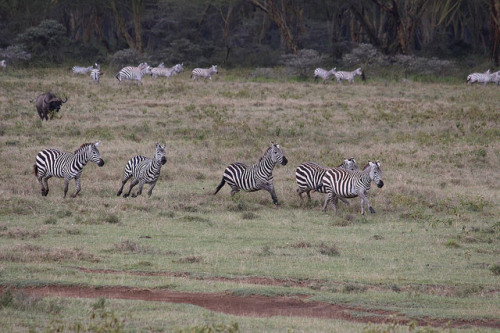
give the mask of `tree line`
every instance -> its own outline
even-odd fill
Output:
[[[0,49],[5,57],[20,58],[28,53],[33,61],[63,62],[72,59],[98,59],[105,61],[111,57],[118,62],[142,57],[169,62],[189,62],[199,64],[223,63],[228,66],[268,66],[278,64],[283,54],[295,54],[304,49],[314,50],[332,59],[339,59],[356,45],[362,43],[370,44],[385,55],[414,55],[447,59],[474,56],[489,59],[496,67],[500,63],[500,0],[282,0],[33,0],[29,1],[0,0]]]

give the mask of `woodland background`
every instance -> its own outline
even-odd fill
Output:
[[[153,65],[162,61],[168,64],[183,62],[187,65],[203,66],[217,64],[227,67],[270,67],[289,62],[291,58],[306,59],[313,65],[344,63],[347,67],[346,56],[362,45],[354,62],[365,64],[378,58],[388,62],[401,62],[407,67],[415,57],[445,59],[459,62],[470,68],[478,65],[499,66],[500,44],[500,0],[351,0],[161,0],[0,0],[0,58],[7,59],[11,65],[45,65],[68,63],[87,65],[97,62],[119,65],[147,60]]]

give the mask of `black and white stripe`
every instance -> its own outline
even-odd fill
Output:
[[[150,197],[159,177],[161,168],[167,161],[165,154],[165,149],[166,145],[161,145],[157,143],[155,149],[155,154],[152,159],[144,156],[138,155],[129,160],[126,165],[121,186],[116,196],[120,196],[123,190],[125,183],[133,176],[128,192],[123,195],[123,197],[128,197],[132,189],[135,185],[139,184],[139,188],[136,193],[132,194],[132,198],[142,194],[143,184],[149,184],[148,196]]]
[[[94,82],[99,83],[100,77],[100,76],[102,73],[100,70],[100,65],[96,63],[94,68],[91,70],[90,75],[91,78]]]
[[[193,69],[191,77],[195,80],[198,80],[199,77],[203,78],[206,80],[208,77],[211,81],[212,79],[212,73],[218,74],[218,72],[217,65],[213,65],[212,67],[204,69],[205,68],[197,68]]]
[[[125,67],[120,70],[115,76],[121,83],[124,79],[125,80],[139,81],[142,86],[142,79],[145,74],[151,74],[151,67],[146,63],[141,63],[140,65],[136,67],[130,66]]]
[[[311,200],[310,193],[312,191],[316,191],[322,193],[326,193],[326,190],[322,183],[324,175],[329,168],[318,164],[313,162],[306,162],[299,165],[296,170],[296,180],[298,188],[297,192],[300,198],[303,200],[302,193],[306,192],[308,199]],[[354,158],[344,159],[343,163],[336,167],[341,168],[347,170],[354,171],[358,169],[356,162]],[[342,198],[341,198],[342,202],[349,203]]]
[[[497,86],[500,85],[500,71],[498,71],[491,74],[490,82],[495,83],[496,83]]]
[[[97,147],[100,143],[85,143],[73,153],[69,153],[53,149],[45,149],[39,152],[36,157],[36,162],[34,166],[35,175],[42,187],[41,192],[42,196],[47,196],[49,190],[48,183],[48,179],[52,177],[65,178],[64,196],[65,198],[68,190],[69,181],[74,178],[76,186],[76,192],[70,197],[76,197],[80,191],[80,177],[84,166],[90,161],[95,163],[100,167],[104,165],[104,162]]]
[[[323,79],[323,83],[325,83],[329,78],[335,74],[336,70],[336,68],[333,68],[330,70],[329,71],[321,68],[316,68],[314,72],[314,78],[315,80],[319,78]]]
[[[357,69],[351,72],[341,71],[336,71],[334,74],[339,84],[342,80],[346,80],[350,83],[354,83],[354,77],[357,75],[364,77],[361,68],[357,68]]]
[[[486,72],[482,73],[473,73],[468,75],[467,78],[467,84],[480,83],[484,84],[482,85],[487,85],[492,79],[496,78],[496,77],[495,73],[491,74],[489,68]]]
[[[93,68],[93,66],[83,67],[79,66],[75,66],[71,68],[73,69],[72,70],[73,74],[79,74],[88,75],[91,71]]]
[[[286,165],[288,161],[283,152],[279,144],[275,144],[271,142],[270,146],[256,164],[249,166],[243,163],[238,162],[231,164],[225,169],[221,182],[217,187],[214,196],[223,187],[226,181],[231,188],[231,196],[242,190],[250,192],[261,190],[265,190],[269,192],[275,205],[279,204],[278,202],[274,187],[272,171],[276,164]]]
[[[167,79],[173,76],[178,74],[184,70],[183,64],[177,64],[172,67],[168,68],[165,68],[163,62],[156,67],[152,68],[151,72],[152,78],[156,79],[159,76],[163,76],[167,78]]]
[[[379,161],[375,162],[370,161],[363,169],[362,171],[350,171],[338,168],[332,168],[328,170],[324,176],[322,181],[327,194],[323,207],[325,212],[329,201],[331,202],[332,208],[336,211],[336,203],[338,202],[338,198],[353,198],[359,196],[361,199],[361,214],[364,214],[364,204],[367,203],[371,213],[375,213],[375,211],[370,204],[366,195],[372,181],[380,188],[384,185],[382,178],[382,172]]]

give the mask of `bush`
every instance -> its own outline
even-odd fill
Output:
[[[308,49],[303,49],[294,54],[287,54],[282,56],[282,62],[286,67],[286,71],[288,76],[297,76],[300,78],[305,78],[313,76],[314,69],[324,62],[325,58],[324,56],[319,54],[317,51]]]
[[[21,45],[12,45],[4,49],[0,49],[0,59],[8,59],[8,64],[10,63],[14,63],[31,59],[31,54],[25,51]]]
[[[23,49],[31,53],[35,57],[58,63],[62,61],[65,47],[70,44],[66,36],[66,28],[61,24],[54,20],[44,20],[37,26],[28,28],[24,33],[17,35],[17,42],[22,45]]]
[[[130,49],[125,49],[123,50],[117,51],[116,53],[112,55],[110,60],[111,64],[116,65],[123,66],[127,66],[131,65],[136,66],[140,63],[140,55],[136,50]]]

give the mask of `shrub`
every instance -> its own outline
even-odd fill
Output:
[[[325,57],[314,50],[307,49],[303,49],[294,54],[287,54],[282,56],[282,62],[286,67],[286,71],[288,76],[298,76],[299,78],[303,78],[312,77],[314,69],[324,62]]]
[[[60,62],[63,60],[64,48],[70,44],[66,36],[66,28],[61,24],[54,20],[44,20],[37,26],[28,28],[24,33],[17,35],[17,42],[23,46],[23,49],[29,52],[35,57],[51,60],[51,62]]]

